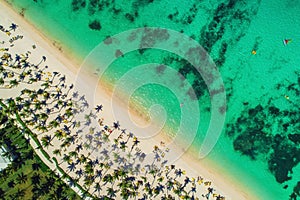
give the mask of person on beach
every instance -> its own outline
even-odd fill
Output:
[[[225,197],[221,196],[222,195],[217,195],[216,198],[216,200],[225,200]]]
[[[208,193],[205,195],[201,195],[204,197],[206,197],[206,199],[209,199],[211,193],[212,195],[214,190],[212,187],[208,187],[207,191],[208,189]]]
[[[98,121],[98,124],[101,126],[103,126],[104,122],[103,124],[104,119],[102,118],[101,117]]]

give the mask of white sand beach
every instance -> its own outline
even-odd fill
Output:
[[[130,112],[137,124],[142,125],[148,124],[139,115],[132,110],[128,111],[127,105],[119,99],[114,101],[114,111],[112,112],[111,96],[111,92],[101,86],[97,87],[97,92],[89,88],[95,88],[94,85],[98,83],[97,76],[90,71],[80,69],[81,64],[79,60],[75,58],[68,52],[63,52],[53,45],[53,41],[44,35],[19,14],[14,11],[6,2],[0,1],[0,23],[8,27],[13,22],[19,26],[15,33],[25,36],[22,40],[16,42],[13,51],[24,52],[31,51],[30,57],[32,62],[39,62],[42,56],[47,56],[46,64],[50,71],[58,71],[65,75],[69,83],[76,82],[75,89],[86,96],[88,101],[103,105],[103,111],[102,116],[107,124],[112,124],[116,121],[119,121],[122,127],[134,133],[142,130],[125,122],[128,122],[128,112]],[[213,167],[217,164],[206,159],[198,160],[187,153],[180,157],[176,156],[180,153],[180,148],[176,148],[177,143],[170,145],[169,158],[176,158],[176,162],[168,164],[174,164],[178,167],[186,170],[186,174],[193,177],[200,176],[207,180],[212,182],[212,186],[219,193],[223,195],[228,199],[235,200],[254,200],[259,198],[243,187],[229,179],[224,175],[222,171],[218,171]],[[159,145],[162,140],[166,146],[173,142],[171,138],[167,138],[161,133],[153,137],[142,140],[140,145],[145,152],[152,151],[154,145]],[[0,90],[1,96],[10,97],[9,90]],[[158,128],[154,125],[144,131],[143,135],[151,134],[147,130]],[[51,157],[54,156],[51,149],[48,153]],[[32,45],[36,45],[36,49],[32,49]],[[202,186],[204,193],[206,192],[206,188]],[[78,75],[79,70],[80,74]]]

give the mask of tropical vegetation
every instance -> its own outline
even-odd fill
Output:
[[[12,119],[7,117],[3,111],[0,114],[0,120],[1,124],[0,131],[0,145],[6,150],[2,155],[9,159],[11,162],[7,167],[0,172],[0,199],[72,199],[80,199],[80,197],[60,178],[43,163],[29,143],[28,139],[25,138],[24,135],[16,125],[16,122]]]

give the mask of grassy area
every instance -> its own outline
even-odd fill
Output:
[[[14,125],[14,121],[10,120],[6,120],[3,113],[0,113],[0,120],[1,124],[0,129],[0,145],[8,149],[4,156],[11,157],[12,163],[6,168],[0,172],[0,199],[76,199],[80,199],[80,197],[52,172],[41,160],[35,153],[18,128]]]

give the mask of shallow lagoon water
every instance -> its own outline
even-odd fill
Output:
[[[133,28],[148,26],[167,28],[182,32],[199,42],[208,52],[216,64],[221,74],[226,89],[227,99],[226,123],[222,134],[213,150],[207,158],[218,164],[219,169],[229,176],[228,178],[239,182],[261,196],[261,199],[289,199],[299,179],[299,173],[300,149],[299,145],[300,115],[299,111],[300,93],[300,59],[299,55],[300,45],[300,2],[295,0],[287,1],[192,1],[147,1],[104,1],[99,4],[92,5],[89,0],[65,1],[54,1],[46,0],[35,2],[27,0],[10,0],[19,12],[23,7],[25,17],[52,39],[62,46],[63,51],[75,53],[81,61],[105,38]],[[177,56],[170,53],[157,50],[146,50],[142,52],[137,51],[131,52],[117,59],[106,72],[105,80],[113,86],[129,71],[140,65],[150,63],[160,63],[152,70],[169,84],[173,79],[160,73],[159,64],[169,65],[174,70],[186,69],[186,63]],[[166,123],[175,132],[180,121],[180,102],[185,101],[196,101],[187,94],[188,87],[180,95],[172,93],[168,88],[153,84],[149,84],[141,87],[132,94],[132,98],[147,109],[154,104],[158,104],[165,108],[168,117]],[[200,119],[199,130],[193,144],[193,149],[198,149],[203,142],[204,134],[208,126],[210,115],[209,111],[210,104],[207,88],[203,87],[200,80],[199,85],[195,84],[199,91],[199,99]],[[200,78],[188,70],[186,77],[191,85]],[[100,30],[91,30],[91,25],[95,20],[100,22]],[[292,39],[292,42],[285,46],[282,39]],[[145,79],[150,79],[153,73],[144,73]],[[171,136],[173,131],[168,131]]]

